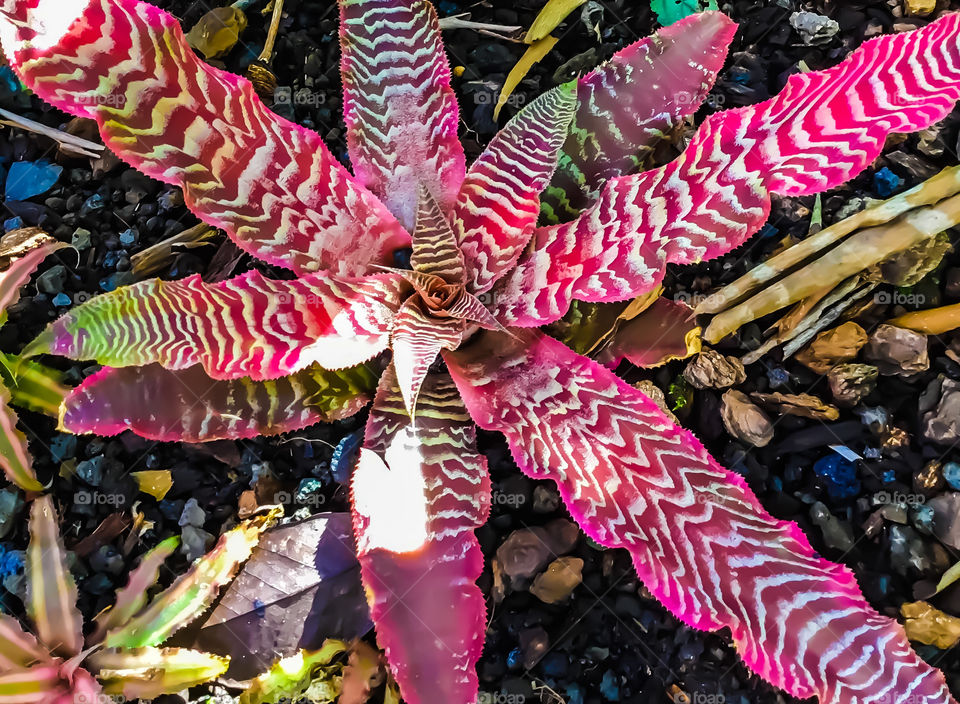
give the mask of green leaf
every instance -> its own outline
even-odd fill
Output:
[[[315,680],[324,680],[323,673],[317,670],[329,665],[336,656],[346,651],[347,645],[342,641],[327,639],[319,651],[302,650],[291,656],[281,659],[266,672],[255,679],[247,691],[240,697],[239,704],[275,704],[284,698],[294,701],[299,700],[306,691],[313,686]],[[329,702],[339,694],[339,688],[331,685],[327,693]],[[313,701],[318,701],[320,693],[314,693]]]
[[[11,398],[9,390],[0,383],[0,466],[8,479],[19,487],[27,491],[42,491],[43,487],[37,479],[32,467],[32,458],[28,450],[26,436],[16,426],[18,419],[16,414],[9,405]]]
[[[674,23],[688,16],[705,9],[714,10],[719,9],[715,0],[708,0],[705,7],[701,4],[700,0],[651,0],[651,8],[656,14],[661,25],[666,26]]]
[[[30,360],[25,360],[12,354],[0,353],[0,380],[9,389],[12,404],[56,418],[59,414],[60,405],[70,390],[61,384],[63,376],[62,372]]]
[[[584,4],[587,0],[549,0],[531,25],[525,38],[526,43],[530,44],[549,35],[571,12]]]
[[[229,658],[184,648],[142,648],[124,651],[108,650],[97,652],[88,658],[87,662],[95,672],[106,694],[122,695],[129,700],[149,700],[164,694],[171,694],[211,680],[223,674],[229,666]]]

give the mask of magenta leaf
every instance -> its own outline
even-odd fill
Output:
[[[342,167],[316,134],[271,112],[255,94],[247,80],[202,63],[190,48],[176,19],[152,5],[136,0],[97,0],[56,4],[26,0],[6,0],[0,8],[0,38],[11,64],[26,85],[48,102],[69,113],[97,120],[106,145],[123,159],[151,177],[183,187],[186,204],[203,221],[226,230],[243,249],[268,262],[306,274],[325,268],[346,276],[366,273],[370,264],[390,264],[392,251],[409,243],[408,234],[378,199],[363,187]]]
[[[596,204],[571,223],[536,230],[532,246],[500,284],[494,312],[503,324],[533,327],[561,318],[573,298],[594,302],[623,300],[649,291],[661,281],[667,263],[686,264],[718,256],[740,245],[767,220],[771,193],[795,196],[824,191],[853,177],[877,157],[888,133],[921,130],[946,116],[960,96],[960,49],[956,40],[960,27],[960,14],[951,13],[917,31],[869,40],[835,68],[792,76],[779,96],[762,103],[709,116],[681,157],[661,168],[609,181]]]
[[[373,372],[362,366],[340,371],[327,371],[315,365],[291,375],[270,381],[254,381],[248,378],[229,380],[212,380],[199,365],[173,372],[155,364],[141,367],[106,368],[89,377],[66,398],[61,409],[60,428],[71,433],[111,436],[129,429],[142,437],[163,441],[205,442],[220,439],[249,438],[295,431],[321,422],[330,422],[354,415],[370,401],[376,381]]]
[[[540,194],[552,176],[576,106],[576,85],[571,83],[550,90],[526,107],[498,133],[469,170],[458,197],[452,221],[462,250],[472,273],[470,288],[473,293],[485,292],[514,264],[529,240],[540,214]]]
[[[158,363],[169,369],[183,369],[199,363],[215,380],[248,376],[255,380],[270,379],[293,373],[316,363],[328,369],[342,369],[367,360],[387,348],[390,323],[407,286],[397,275],[385,274],[352,279],[318,275],[304,276],[292,281],[270,280],[253,270],[228,281],[206,285],[197,275],[173,282],[149,280],[100,295],[66,313],[52,324],[23,351],[25,356],[46,352],[118,367]]]
[[[914,654],[899,624],[875,612],[864,599],[850,570],[819,558],[798,526],[771,518],[740,476],[719,466],[690,432],[676,426],[652,401],[597,364],[536,331],[516,331],[517,337],[487,332],[479,342],[444,356],[470,413],[482,428],[504,432],[518,466],[531,477],[556,481],[567,506],[586,534],[604,546],[628,548],[642,582],[676,615],[693,628],[712,630],[728,627],[738,651],[749,667],[796,698],[819,696],[821,704],[896,700],[908,693],[912,702],[952,702],[942,674]]]
[[[473,530],[485,522],[490,506],[490,486],[485,459],[475,450],[475,428],[448,374],[432,372],[423,384],[417,409],[416,426],[412,426],[391,368],[383,377],[367,428],[365,444],[352,484],[354,526],[362,575],[380,645],[385,649],[405,701],[414,704],[474,704],[479,686],[475,666],[482,649],[486,614],[482,593],[475,583],[484,563]]]
[[[408,230],[413,228],[416,212],[418,188],[422,185],[435,195],[445,212],[450,210],[465,174],[465,157],[458,138],[459,113],[435,10],[429,0],[340,0],[342,61],[341,70],[344,93],[344,116],[351,163],[358,180],[375,193]]]
[[[736,31],[736,24],[720,12],[704,12],[692,15],[619,51],[610,61],[580,79],[578,89],[578,107],[553,180],[542,196],[544,217],[551,222],[569,220],[595,201],[604,183],[611,178],[637,171],[660,141],[686,116],[696,111],[711,88],[717,73],[723,65],[727,48]]]

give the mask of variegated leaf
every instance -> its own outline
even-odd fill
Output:
[[[0,674],[0,704],[57,704],[57,697],[66,694],[66,684],[61,678],[58,664],[40,664],[24,670],[13,670]]]
[[[43,485],[37,480],[36,475],[32,467],[33,459],[28,449],[26,436],[16,427],[19,418],[10,406],[11,396],[9,390],[0,383],[0,466],[8,480],[27,491],[42,491]]]
[[[82,617],[76,605],[77,593],[76,585],[67,565],[66,553],[59,531],[57,514],[51,496],[42,496],[34,501],[31,508],[29,526],[30,538],[26,555],[27,598],[26,605],[27,614],[35,626],[38,639],[53,653],[68,658],[78,654],[83,646]]]
[[[737,26],[721,12],[706,12],[693,15],[621,50],[608,62],[579,80],[578,105],[552,181],[542,196],[544,217],[548,222],[568,221],[594,202],[606,181],[617,176],[636,172],[649,157],[654,148],[686,116],[695,112],[712,87],[716,75],[723,65],[727,49]]]
[[[48,102],[69,113],[95,119],[108,148],[149,176],[183,187],[186,204],[203,221],[227,231],[241,247],[264,260],[305,274],[325,268],[341,275],[363,275],[370,264],[389,264],[393,249],[409,245],[409,235],[378,199],[350,176],[315,133],[276,115],[260,101],[247,80],[202,63],[187,43],[176,19],[147,2],[120,0],[10,2],[0,7],[0,39],[12,66],[27,86]]]
[[[721,468],[691,433],[675,425],[651,400],[587,358],[575,354],[559,342],[534,331],[516,331],[516,337],[490,332],[472,345],[444,356],[470,413],[482,428],[504,432],[518,466],[532,478],[555,480],[570,512],[588,535],[603,546],[628,548],[642,582],[678,617],[693,628],[709,630],[728,628],[740,655],[751,669],[797,698],[819,697],[820,704],[891,701],[952,702],[942,674],[915,655],[898,623],[876,613],[864,599],[850,570],[819,558],[798,526],[771,518],[739,475]]]
[[[438,199],[444,211],[450,211],[464,177],[465,159],[458,137],[459,113],[435,10],[429,0],[339,0],[341,20],[342,78],[344,94],[344,113],[351,164],[358,179],[379,197],[406,228],[412,230],[416,213],[418,188],[422,184]]]
[[[229,665],[229,658],[184,648],[156,648],[149,647],[130,650],[102,650],[94,653],[86,661],[96,673],[105,694],[121,695],[129,700],[150,700],[165,694],[172,694],[217,678],[226,671]]]
[[[667,263],[683,264],[713,258],[740,245],[764,223],[770,210],[770,193],[795,196],[820,192],[848,180],[876,158],[890,132],[910,132],[929,126],[948,114],[960,95],[960,13],[949,14],[917,31],[869,40],[835,68],[792,76],[779,96],[760,104],[709,116],[680,158],[658,169],[610,180],[595,205],[571,223],[539,229],[515,269],[501,281],[493,311],[504,325],[538,326],[561,318],[573,298],[590,301],[624,300],[650,290],[661,281]]]
[[[255,380],[278,378],[315,364],[331,369],[350,367],[368,359],[387,348],[390,323],[407,286],[399,276],[388,274],[344,279],[323,275],[307,276],[291,281],[272,280],[252,271],[226,282],[204,284],[198,275],[171,282],[155,279],[127,286],[96,297],[62,315],[22,352],[26,356],[47,352],[78,359],[95,359],[98,363],[118,367],[156,363],[175,371],[199,364],[215,380],[248,376]]]
[[[431,365],[435,362],[441,349],[454,349],[460,344],[464,331],[464,321],[451,317],[437,317],[430,315],[422,301],[415,297],[404,303],[396,317],[391,339],[394,366],[407,411],[414,416],[419,391]]]
[[[280,659],[265,672],[255,679],[240,697],[239,704],[276,704],[282,700],[299,701],[315,677],[316,670],[331,663],[335,657],[347,651],[347,644],[338,640],[326,639],[319,650],[301,650],[290,656]]]
[[[6,614],[0,614],[0,673],[16,669],[26,669],[36,664],[45,662],[50,659],[49,653],[41,646],[33,635],[24,631],[16,619]]]
[[[111,436],[129,429],[143,437],[163,441],[205,442],[220,439],[250,438],[265,435],[274,435],[304,428],[320,422],[330,422],[355,415],[372,399],[377,380],[373,372],[364,365],[338,371],[328,371],[316,365],[277,380],[255,381],[248,378],[229,380],[212,380],[199,365],[178,371],[167,370],[157,365],[142,367],[106,368],[89,377],[67,397],[62,407],[61,428],[72,433]]]
[[[421,389],[415,427],[411,424],[392,367],[383,377],[366,430],[365,444],[352,484],[354,525],[361,567],[379,643],[384,647],[404,698],[409,704],[466,704],[476,702],[478,683],[475,665],[483,646],[485,613],[483,595],[475,584],[484,563],[473,530],[485,522],[490,506],[490,486],[485,459],[475,450],[475,429],[447,373],[431,372]]]
[[[463,285],[466,281],[464,257],[458,246],[457,238],[445,217],[440,205],[429,191],[422,187],[418,190],[418,206],[416,214],[416,225],[414,230],[411,266],[419,275],[430,275],[442,278],[449,284]]]
[[[196,560],[189,570],[172,585],[158,595],[136,616],[108,632],[103,642],[107,648],[136,648],[157,646],[178,630],[189,623],[210,606],[221,588],[232,579],[243,562],[247,560],[263,532],[275,523],[283,510],[275,509],[269,513],[251,518],[223,534],[212,550]]]
[[[59,242],[36,228],[24,228],[12,231],[0,239],[0,293],[0,312],[4,311],[19,299],[19,288],[27,283],[40,263],[52,253],[67,246],[65,243]]]
[[[566,138],[577,100],[575,82],[553,88],[526,107],[501,130],[469,170],[456,202],[452,223],[472,276],[467,284],[473,293],[484,293],[514,264],[531,236],[540,212],[540,193],[548,183],[556,168],[558,153]]]
[[[107,631],[119,628],[140,612],[147,602],[147,592],[157,581],[160,569],[168,558],[180,546],[180,537],[171,536],[158,544],[143,556],[138,567],[131,572],[126,586],[118,592],[114,605],[97,615],[95,619],[96,630],[87,642],[94,644],[99,643]]]
[[[10,393],[10,402],[15,405],[54,417],[58,415],[60,405],[69,392],[68,388],[62,385],[63,373],[58,370],[42,365],[31,360],[25,360],[13,355],[0,352],[0,383],[6,386]]]

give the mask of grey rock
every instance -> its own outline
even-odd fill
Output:
[[[933,525],[934,535],[947,546],[960,550],[960,492],[947,492],[928,501],[926,505],[934,511]]]
[[[191,525],[187,525],[182,528],[181,536],[182,542],[181,551],[185,556],[187,560],[191,562],[204,555],[214,542],[215,538],[212,534],[200,528]]]
[[[923,415],[922,428],[922,435],[928,440],[939,444],[950,445],[960,441],[960,382],[946,378],[942,384],[940,398],[935,409],[928,411]]]
[[[805,11],[791,13],[790,24],[799,34],[803,43],[807,45],[816,45],[828,43],[839,31],[839,24],[834,20],[816,13]]]
[[[37,287],[40,292],[53,295],[61,292],[66,279],[67,271],[63,265],[55,265],[38,276],[37,281]]]
[[[187,500],[178,522],[181,527],[191,526],[199,528],[202,527],[206,519],[206,515],[203,509],[199,505],[195,498],[191,498]]]
[[[23,507],[23,500],[19,492],[10,488],[5,488],[0,491],[0,539],[4,538],[8,535],[15,524]]]

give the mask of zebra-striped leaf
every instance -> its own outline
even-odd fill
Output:
[[[204,284],[198,275],[171,282],[155,279],[120,288],[96,297],[62,315],[23,351],[24,357],[46,352],[78,359],[95,359],[98,363],[118,367],[156,363],[175,371],[199,364],[215,380],[248,376],[256,380],[276,378],[301,370],[315,363],[332,370],[349,367],[373,357],[387,347],[390,323],[407,285],[395,274],[382,274],[354,279],[341,279],[324,275],[307,276],[291,281],[270,280],[253,270],[226,282]]]
[[[392,368],[383,377],[366,430],[365,445],[352,482],[354,525],[363,580],[380,644],[384,647],[405,701],[415,704],[438,702],[461,704],[476,702],[478,682],[475,665],[483,646],[485,612],[483,595],[475,584],[484,563],[473,530],[485,522],[490,506],[490,485],[485,458],[475,450],[475,428],[448,374],[432,371],[421,389],[414,430]]]
[[[155,364],[142,367],[106,368],[89,377],[67,397],[63,404],[60,419],[61,429],[78,434],[90,433],[109,437],[128,429],[143,437],[163,441],[205,442],[220,439],[235,439],[278,434],[297,430],[322,422],[330,422],[354,415],[370,401],[376,386],[375,373],[363,365],[337,371],[326,370],[316,365],[277,380],[255,381],[249,379],[213,380],[198,366],[178,371],[167,370]]]
[[[453,204],[465,172],[464,152],[458,138],[459,110],[450,82],[450,70],[444,50],[436,12],[429,0],[339,0],[341,23],[341,71],[344,93],[344,118],[352,167],[359,181],[375,193],[409,231],[414,227],[419,186],[425,186],[437,199],[446,213]]]
[[[128,700],[150,700],[165,694],[172,694],[216,678],[225,672],[229,665],[229,659],[208,653],[184,648],[140,648],[131,650],[101,650],[91,655],[86,661],[103,685],[104,694],[121,695]]]
[[[819,558],[797,525],[771,518],[741,477],[719,466],[691,433],[675,425],[650,399],[595,363],[538,332],[516,330],[516,336],[487,332],[476,344],[443,356],[472,416],[482,428],[503,432],[519,468],[533,478],[555,480],[572,515],[590,537],[605,546],[627,548],[645,585],[682,621],[701,630],[729,629],[740,656],[754,671],[799,699],[818,695],[821,704],[895,700],[907,691],[916,702],[952,702],[942,674],[921,660],[910,648],[904,632],[894,620],[876,613],[864,599],[850,570]]]
[[[150,176],[182,187],[187,206],[206,223],[224,229],[242,248],[267,262],[306,274],[324,269],[343,275],[365,274],[370,264],[390,264],[393,249],[409,245],[409,235],[384,205],[350,175],[315,133],[276,115],[262,103],[247,80],[200,62],[187,43],[177,20],[153,5],[137,0],[95,0],[80,2],[7,0],[0,5],[0,39],[13,68],[28,87],[48,102],[69,113],[97,120],[106,145],[118,156]]]
[[[33,460],[27,445],[27,438],[16,426],[19,418],[10,406],[11,396],[9,390],[0,383],[0,466],[8,480],[27,491],[42,491],[43,486],[37,479],[32,466]]]
[[[960,96],[960,14],[952,13],[917,31],[871,39],[835,68],[792,76],[779,96],[760,104],[709,116],[680,158],[656,170],[610,179],[596,204],[571,223],[539,229],[518,264],[501,282],[493,310],[502,324],[534,327],[561,318],[573,298],[590,301],[624,300],[650,290],[662,280],[666,263],[684,264],[712,258],[739,246],[767,220],[771,193],[794,196],[820,192],[852,178],[876,158],[890,132],[910,132],[929,126],[946,116]]]

